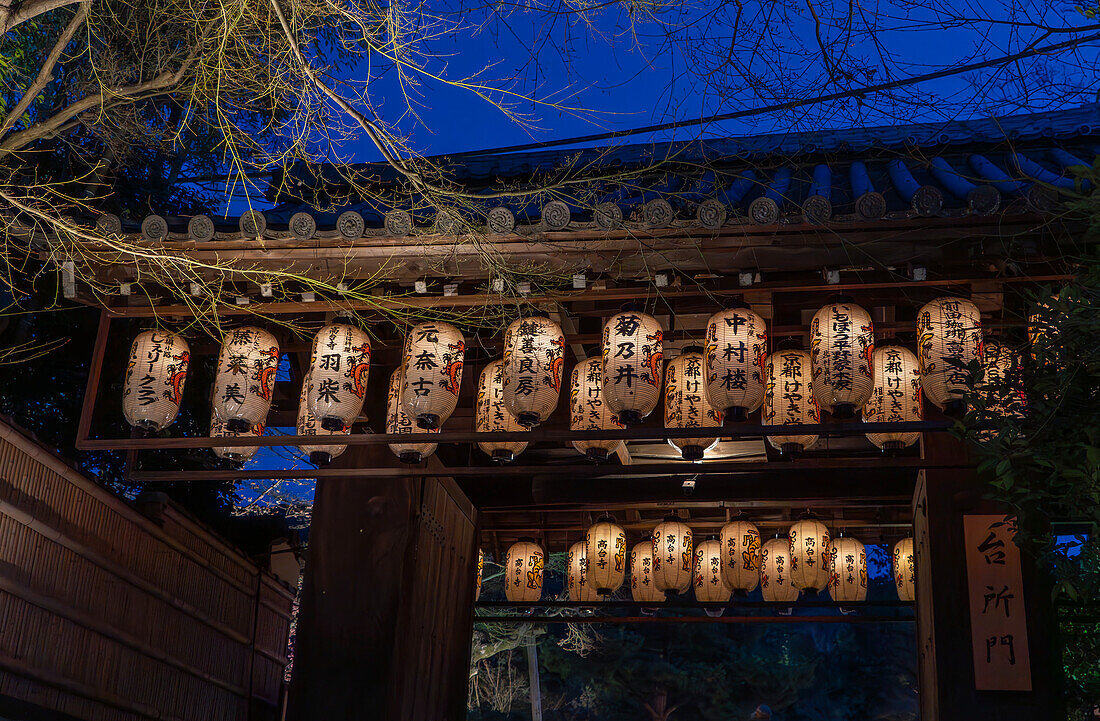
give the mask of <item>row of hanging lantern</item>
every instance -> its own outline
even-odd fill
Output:
[[[628,569],[631,598],[638,603],[657,603],[692,589],[698,602],[728,602],[733,594],[745,595],[759,587],[765,602],[795,602],[801,594],[827,592],[832,601],[843,603],[866,601],[868,585],[867,554],[863,543],[844,535],[834,539],[825,525],[809,514],[791,526],[786,536],[778,535],[763,543],[757,526],[742,517],[725,524],[719,535],[694,545],[692,529],[674,516],[666,517],[653,531],[650,538],[635,545],[627,555],[625,531],[610,517],[603,517],[585,533],[585,540],[572,544],[567,553],[566,586],[570,602],[587,603],[609,598],[625,583]],[[545,553],[535,540],[527,537],[509,547],[504,565],[505,595],[511,603],[528,603],[541,601]],[[916,577],[913,538],[907,537],[894,544],[891,556],[891,573],[899,600],[914,601]],[[481,556],[479,551],[478,593],[481,586]]]

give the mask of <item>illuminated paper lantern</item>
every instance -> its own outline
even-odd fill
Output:
[[[665,391],[664,424],[666,429],[707,428],[722,426],[722,416],[709,405],[705,395],[702,349],[691,345],[667,364],[665,375]],[[680,450],[684,460],[696,462],[702,460],[706,451],[718,443],[719,437],[707,438],[669,438],[669,443]]]
[[[637,425],[655,409],[660,399],[660,387],[663,374],[663,329],[655,318],[639,311],[625,311],[612,317],[604,327],[602,337],[603,385],[602,389],[605,402],[624,426]]]
[[[587,603],[599,600],[599,596],[593,586],[587,582],[587,567],[586,545],[585,541],[579,541],[571,546],[567,554],[567,585],[569,600],[575,603]]]
[[[759,531],[755,525],[745,520],[734,520],[721,527],[720,540],[723,556],[723,571],[727,585],[736,592],[747,593],[755,589],[759,582],[761,555],[761,539]]]
[[[351,426],[362,411],[368,378],[371,355],[369,339],[365,332],[349,322],[337,322],[325,326],[315,335],[312,345],[309,371],[308,402],[309,411],[318,418],[322,429],[337,432]]]
[[[211,417],[211,430],[210,437],[215,438],[232,438],[250,435],[255,436],[262,436],[264,432],[264,424],[258,424],[242,432],[229,430],[224,422],[219,419],[212,410]],[[258,450],[258,446],[242,446],[238,447],[213,447],[212,451],[220,458],[243,463],[253,458]]]
[[[856,539],[844,535],[832,540],[831,551],[828,558],[827,568],[829,573],[829,583],[828,587],[830,598],[836,602],[861,602],[867,599],[867,559],[864,545]]]
[[[867,423],[922,421],[922,393],[918,360],[910,351],[900,346],[883,346],[875,349],[873,368],[874,383],[871,396],[862,409],[862,420]],[[899,450],[920,440],[920,432],[896,433],[868,433],[866,438],[883,450]]]
[[[653,555],[653,578],[657,589],[668,594],[685,592],[691,586],[694,560],[692,530],[675,516],[667,516],[663,522],[655,527],[652,537]]]
[[[633,601],[641,603],[650,603],[665,601],[665,593],[657,589],[655,580],[653,576],[653,539],[636,544],[631,551],[630,558],[631,591]]]
[[[792,583],[789,543],[789,539],[776,537],[764,543],[761,553],[760,588],[764,600],[770,602],[795,602],[799,596],[799,589]]]
[[[962,412],[965,407],[963,396],[967,389],[967,371],[948,361],[953,360],[965,365],[972,361],[981,359],[982,337],[979,308],[971,302],[962,298],[942,297],[929,302],[920,309],[917,316],[918,358],[924,395],[934,404],[948,412]]]
[[[548,318],[536,316],[518,319],[508,326],[504,338],[503,375],[504,405],[523,427],[533,427],[546,420],[556,408],[560,392],[564,360],[564,335],[559,325]]]
[[[772,353],[765,362],[765,377],[766,381],[765,396],[762,411],[763,425],[791,425],[816,424],[820,422],[820,410],[810,388],[811,368],[809,354],[801,350],[785,350]],[[767,440],[771,445],[785,454],[801,452],[810,448],[818,441],[818,435],[799,435],[795,436],[768,436]]]
[[[130,425],[149,431],[159,431],[171,425],[178,414],[189,367],[190,352],[188,344],[181,336],[169,332],[150,330],[139,334],[133,341],[124,379],[123,406],[124,416]]]
[[[728,602],[731,597],[731,590],[724,579],[722,546],[720,540],[707,540],[698,544],[695,550],[695,559],[693,571],[693,585],[696,600],[701,603],[714,602]],[[707,615],[718,616],[722,615],[722,609],[707,609]]]
[[[475,415],[476,431],[481,432],[515,432],[529,430],[520,425],[504,405],[503,396],[503,363],[499,360],[490,363],[484,368],[480,376],[476,401]],[[510,462],[527,447],[527,442],[482,441],[478,443],[479,447],[495,461],[501,463]]]
[[[1058,324],[1058,316],[1053,312],[1049,302],[1039,302],[1029,315],[1027,332],[1029,345],[1031,346],[1031,356],[1034,361],[1039,355],[1035,349],[1041,349],[1047,353],[1054,349],[1054,343],[1059,333]],[[1060,293],[1052,296],[1051,301],[1059,301]]]
[[[609,409],[602,396],[603,375],[602,370],[602,360],[598,358],[587,358],[574,366],[571,376],[570,401],[571,418],[570,427],[572,431],[624,429],[624,427]],[[598,462],[604,461],[622,445],[622,441],[581,440],[573,442],[574,448],[585,455],[590,460]]]
[[[475,602],[479,601],[482,586],[484,562],[484,552],[479,547],[478,552],[478,556],[476,572]]]
[[[390,376],[387,401],[386,433],[392,435],[398,435],[429,432],[439,433],[439,428],[428,431],[415,427],[412,418],[405,411],[403,405],[400,401],[400,394],[403,381],[403,369],[399,366]],[[437,443],[422,443],[418,444],[404,443],[390,443],[389,448],[403,463],[420,463],[426,458],[431,456],[437,449]]]
[[[872,318],[866,310],[852,302],[838,301],[823,307],[812,318],[810,330],[810,355],[812,371],[811,390],[820,407],[840,418],[849,418],[870,398],[873,385],[872,377],[874,340]]]
[[[827,563],[831,549],[830,533],[824,524],[812,517],[806,517],[793,524],[788,533],[790,552],[790,571],[792,581],[797,588],[804,591],[820,591],[826,588],[829,578]]]
[[[347,425],[336,431],[324,428],[310,409],[308,402],[310,379],[307,375],[302,385],[297,420],[297,434],[301,436],[347,436],[350,432],[351,426]],[[319,465],[326,465],[346,450],[347,445],[302,445],[298,448],[309,457],[310,462]]]
[[[1019,354],[1011,348],[998,341],[988,339],[983,343],[982,356],[983,379],[977,389],[984,394],[989,412],[1003,416],[1023,417],[1027,404],[1026,395],[1019,377],[1022,370],[1022,362]]]
[[[626,538],[624,530],[613,522],[612,517],[601,517],[587,532],[585,540],[586,547],[587,569],[586,581],[601,595],[610,595],[619,589],[624,581],[626,566]]]
[[[243,327],[229,332],[225,337],[219,356],[214,388],[213,405],[214,411],[229,431],[240,433],[246,432],[252,427],[265,424],[267,415],[270,409],[276,376],[280,360],[279,344],[273,335],[265,330],[254,327]]]
[[[765,319],[747,308],[737,307],[719,311],[708,320],[705,338],[705,392],[710,405],[734,421],[742,421],[762,404],[764,397],[764,366],[768,346]]]
[[[892,572],[899,600],[904,601],[915,601],[915,585],[916,581],[914,545],[911,536],[900,540],[894,545],[892,555]]]
[[[406,339],[403,356],[404,381],[401,393],[401,401],[405,412],[413,418],[418,428],[432,430],[439,428],[453,412],[457,404],[461,383],[465,347],[464,336],[455,326],[441,322],[425,322],[413,327]]]
[[[540,600],[543,582],[544,554],[543,549],[532,539],[525,538],[512,545],[507,552],[505,571],[505,588],[507,600],[514,603],[529,602],[536,602]]]

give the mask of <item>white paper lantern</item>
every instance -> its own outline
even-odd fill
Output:
[[[587,572],[588,568],[586,552],[586,545],[584,541],[579,541],[571,546],[567,555],[567,585],[569,600],[575,603],[587,603],[599,600],[599,596],[594,588],[587,580]]]
[[[475,603],[479,600],[482,586],[484,563],[484,552],[479,547],[478,552],[478,557],[476,571]]]
[[[915,601],[915,590],[916,576],[914,546],[912,537],[907,537],[899,541],[894,545],[892,555],[892,572],[899,600],[904,601]]]
[[[894,345],[875,348],[873,368],[874,383],[871,396],[861,411],[863,421],[869,423],[921,421],[922,417],[922,393],[918,360],[911,352],[903,347]],[[867,433],[867,438],[882,450],[899,450],[920,440],[920,432],[895,433]]]
[[[630,558],[631,591],[633,601],[641,603],[650,603],[665,601],[665,593],[657,589],[655,580],[653,576],[653,543],[651,539],[636,544],[631,551]]]
[[[532,539],[522,539],[510,547],[507,553],[504,578],[507,600],[514,603],[539,601],[541,597],[545,553],[542,548]]]
[[[792,583],[802,591],[820,591],[826,588],[829,578],[829,572],[826,566],[831,552],[830,533],[825,525],[811,516],[798,521],[791,526],[788,534],[790,551],[791,573]]]
[[[397,367],[390,376],[387,399],[386,433],[392,435],[399,435],[429,432],[439,433],[439,428],[428,431],[415,427],[412,418],[405,411],[400,399],[400,394],[403,381],[403,367]],[[437,448],[437,443],[422,443],[418,444],[406,443],[399,444],[391,443],[388,448],[404,463],[419,463],[433,454]]]
[[[323,427],[311,410],[308,403],[310,378],[307,376],[303,381],[297,418],[297,434],[301,436],[345,436],[349,434],[351,429],[350,425],[344,426],[340,430],[334,431]],[[310,461],[316,465],[326,465],[346,450],[347,445],[302,445],[298,448],[309,457]]]
[[[965,365],[972,361],[981,359],[982,337],[979,308],[971,302],[962,298],[940,297],[923,306],[917,316],[918,354],[923,392],[930,401],[945,411],[956,413],[964,411],[963,395],[967,389],[967,371],[947,361],[951,358]]]
[[[760,588],[764,600],[770,602],[795,602],[799,596],[799,589],[792,583],[789,543],[789,539],[776,537],[763,544],[761,555]]]
[[[623,429],[624,427],[609,409],[602,396],[603,375],[602,370],[602,360],[598,357],[581,360],[573,369],[571,376],[570,403],[571,416],[570,427],[572,431]],[[585,455],[590,461],[603,462],[622,445],[623,441],[591,440],[573,441],[574,448]]]
[[[150,330],[139,334],[133,341],[124,379],[123,408],[124,416],[130,425],[150,431],[159,431],[171,425],[178,414],[189,367],[190,352],[188,344],[181,336],[169,332]]]
[[[821,308],[813,318],[810,327],[812,379],[811,386],[813,394],[821,408],[841,418],[849,418],[869,400],[873,385],[872,375],[874,343],[872,318],[865,309],[851,302],[839,301]]]
[[[242,433],[255,426],[265,424],[267,415],[270,409],[276,376],[280,360],[279,344],[273,335],[265,330],[254,327],[243,327],[229,332],[223,340],[214,387],[213,408],[219,419],[225,423],[227,430]]]
[[[722,546],[720,540],[707,540],[698,544],[695,551],[695,560],[693,572],[693,585],[696,600],[701,603],[714,602],[728,602],[731,597],[731,590],[724,579]],[[707,615],[718,616],[722,615],[722,609],[707,609]]]
[[[401,401],[405,412],[411,416],[418,427],[427,430],[437,429],[449,418],[457,405],[461,384],[465,347],[464,336],[455,326],[442,322],[426,322],[417,325],[411,329],[406,339],[403,356],[404,381],[401,393]]]
[[[755,589],[759,582],[761,557],[761,539],[759,531],[755,525],[745,520],[733,520],[722,527],[720,537],[723,556],[723,570],[726,582],[732,590],[742,593],[748,593]]]
[[[1022,418],[1026,412],[1027,400],[1020,376],[1022,365],[1021,357],[1016,351],[996,340],[986,339],[983,344],[982,357],[983,379],[976,389],[983,395],[989,412],[1004,417]],[[995,437],[994,431],[984,431],[979,433],[979,439],[984,440]]]
[[[368,378],[371,355],[369,338],[365,332],[349,322],[337,322],[325,326],[316,334],[312,343],[307,396],[309,411],[320,420],[321,429],[331,431],[340,431],[351,426],[362,411]]]
[[[548,318],[535,316],[517,319],[506,330],[504,339],[503,384],[505,406],[523,427],[533,427],[546,420],[556,408],[560,392],[564,360],[564,335],[559,325]]]
[[[667,364],[665,375],[665,391],[664,424],[666,429],[707,428],[722,426],[722,416],[710,406],[706,399],[704,384],[704,360],[701,348],[687,346],[682,353]],[[669,439],[669,443],[680,450],[684,460],[696,462],[702,460],[706,451],[718,443],[719,437],[707,438],[679,438]]]
[[[484,368],[480,376],[476,401],[475,415],[476,431],[481,432],[515,432],[529,430],[520,425],[504,405],[503,396],[503,363],[499,360],[490,363]],[[527,448],[527,442],[484,441],[478,443],[479,447],[495,461],[501,463],[510,462]]]
[[[1039,355],[1035,349],[1041,349],[1045,354],[1049,354],[1055,347],[1060,331],[1058,327],[1059,316],[1052,311],[1051,301],[1058,301],[1061,293],[1057,293],[1047,302],[1038,302],[1028,317],[1028,326],[1027,333],[1032,359],[1036,360]]]
[[[820,422],[820,410],[810,388],[811,368],[809,354],[801,350],[783,350],[772,353],[765,362],[766,387],[762,415],[763,425],[791,425],[816,424]],[[766,439],[774,447],[784,453],[795,453],[810,449],[818,440],[818,435],[799,435],[795,436],[770,436]]]
[[[856,539],[844,536],[833,539],[827,567],[829,572],[829,595],[832,600],[839,603],[848,602],[861,602],[866,600],[867,592],[867,559],[864,545]]]
[[[663,329],[655,318],[639,311],[625,311],[612,317],[604,327],[602,348],[604,401],[625,426],[636,425],[657,407],[660,397],[660,387],[663,374]]]
[[[626,569],[626,538],[624,530],[609,517],[602,517],[587,531],[585,539],[587,564],[586,581],[601,595],[610,595],[620,588],[624,580]]]
[[[653,555],[653,576],[656,589],[666,593],[683,593],[691,586],[694,556],[692,530],[673,516],[669,516],[654,529],[652,537]]]
[[[734,421],[743,421],[762,404],[764,396],[764,365],[768,345],[765,321],[762,317],[747,308],[728,308],[715,314],[708,320],[705,338],[705,363],[706,395],[710,405]]]
[[[210,437],[215,438],[234,438],[244,436],[262,436],[264,432],[264,424],[258,424],[242,432],[232,431],[227,428],[225,423],[218,418],[212,410],[211,417],[211,430]],[[243,463],[251,459],[257,452],[258,446],[241,446],[239,447],[213,447],[212,451],[219,457],[229,460]]]

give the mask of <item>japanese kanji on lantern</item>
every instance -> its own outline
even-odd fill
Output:
[[[311,410],[308,403],[308,391],[310,380],[308,375],[303,381],[297,418],[297,434],[301,436],[345,436],[349,434],[351,429],[350,424],[335,431],[323,427]],[[298,448],[308,456],[310,461],[316,465],[326,465],[345,451],[347,445],[302,445]]]
[[[675,516],[669,516],[654,528],[652,537],[653,559],[653,578],[657,589],[668,594],[683,593],[691,586],[694,560],[692,530]]]
[[[509,325],[504,335],[503,376],[504,402],[506,407],[523,427],[533,427],[546,420],[554,410],[559,399],[564,361],[564,336],[559,325],[547,317],[532,316],[518,319]]]
[[[624,581],[626,566],[626,537],[623,528],[615,524],[613,518],[607,516],[599,518],[597,522],[587,530],[585,540],[587,565],[586,582],[590,585],[601,595],[609,595],[617,591]]]
[[[542,548],[532,538],[523,538],[509,548],[506,558],[504,576],[505,589],[507,600],[515,603],[540,601],[541,596],[545,555]]]
[[[223,422],[229,431],[244,433],[255,426],[264,424],[270,408],[280,357],[279,344],[273,335],[267,331],[256,327],[244,327],[231,331],[225,336],[219,356],[217,372],[214,386],[213,409],[219,420]]]
[[[503,403],[503,362],[498,360],[488,364],[480,375],[476,399],[475,416],[476,432],[515,432],[529,430],[520,425]],[[480,441],[477,446],[495,461],[501,463],[510,462],[527,448],[527,442],[503,441]]]
[[[730,600],[731,590],[725,580],[723,570],[723,554],[721,542],[717,539],[703,541],[696,546],[693,573],[693,586],[696,600],[703,603],[710,602],[726,602]],[[718,616],[722,615],[722,609],[707,609],[707,615]]]
[[[806,515],[791,526],[788,535],[790,555],[790,573],[792,582],[799,590],[817,592],[825,589],[828,584],[829,574],[826,564],[829,558],[831,547],[830,534],[826,526],[811,515]]]
[[[761,555],[761,539],[759,531],[753,523],[743,519],[735,519],[724,525],[720,533],[723,562],[723,571],[726,582],[732,590],[740,594],[746,594],[755,589],[759,582]]]
[[[632,549],[630,555],[630,583],[632,598],[635,602],[644,603],[660,602],[665,600],[665,593],[657,589],[655,580],[653,576],[653,543],[652,539],[636,544]]]
[[[820,422],[820,410],[810,388],[811,367],[809,354],[802,350],[784,350],[773,352],[765,362],[766,389],[762,411],[763,425],[791,425],[816,424]],[[767,440],[775,448],[786,454],[801,452],[813,446],[818,440],[818,435],[797,435],[793,436],[768,436]]]
[[[867,595],[867,559],[864,545],[856,539],[842,535],[832,540],[831,551],[826,565],[829,575],[828,591],[831,599],[836,602],[863,602]]]
[[[918,358],[924,395],[933,403],[945,411],[959,413],[965,409],[963,395],[967,389],[968,374],[964,367],[973,360],[981,361],[982,335],[979,309],[970,301],[962,298],[942,297],[929,302],[920,309],[917,316]],[[961,363],[962,367],[950,361]]]
[[[811,390],[820,407],[840,418],[852,417],[871,395],[873,384],[872,370],[873,364],[874,336],[871,316],[865,309],[845,299],[841,299],[820,309],[812,319],[810,329],[810,355],[812,371]]]
[[[609,409],[602,396],[603,375],[602,370],[602,359],[595,357],[580,361],[572,370],[570,392],[570,427],[572,431],[623,429],[624,427]],[[585,455],[588,459],[597,462],[605,461],[613,453],[617,451],[623,441],[594,440],[573,441],[574,448]]]
[[[432,430],[439,428],[452,414],[457,404],[461,383],[465,349],[464,336],[455,326],[443,322],[425,322],[412,327],[406,339],[403,356],[404,381],[401,392],[401,402],[406,413],[411,416],[419,429]]]
[[[599,596],[594,588],[587,581],[586,574],[587,568],[586,545],[584,541],[579,541],[571,545],[567,554],[567,585],[569,600],[575,603],[587,603],[599,600]]]
[[[664,423],[666,429],[715,428],[722,426],[722,416],[710,406],[705,397],[702,349],[696,346],[684,347],[682,353],[668,363],[665,370],[665,390]],[[680,450],[684,459],[690,461],[701,461],[706,451],[719,442],[718,436],[710,438],[671,438],[668,443]]]
[[[999,341],[987,338],[983,343],[982,354],[983,378],[977,389],[982,396],[988,412],[1001,417],[1023,418],[1026,409],[1027,401],[1020,374],[1022,367],[1021,357],[1016,351]],[[978,433],[979,440],[984,440],[996,436],[991,430]]]
[[[874,382],[871,396],[862,409],[862,420],[867,423],[922,421],[922,394],[918,359],[906,348],[895,345],[877,347],[874,352],[873,372]],[[899,450],[920,440],[920,432],[893,432],[889,433],[867,433],[867,438],[884,451]]]
[[[403,381],[403,367],[397,367],[390,376],[387,399],[386,433],[392,435],[398,435],[429,432],[439,433],[439,428],[427,431],[415,427],[411,417],[405,412],[400,400],[400,392]],[[388,448],[404,463],[419,463],[434,453],[438,445],[434,443],[390,443]]]
[[[476,571],[475,602],[479,601],[482,586],[484,565],[484,555],[483,551],[480,547],[478,550],[478,557]]]
[[[907,537],[900,540],[892,547],[892,573],[899,600],[904,601],[915,601],[915,591],[916,575],[913,537]]]
[[[244,436],[263,436],[265,424],[258,424],[240,432],[229,430],[224,422],[218,418],[216,412],[211,411],[211,427],[210,438],[232,438]],[[214,454],[221,458],[242,463],[251,459],[257,452],[258,446],[242,446],[238,447],[212,447]]]
[[[189,366],[190,355],[189,346],[181,336],[166,331],[150,330],[139,334],[133,341],[126,369],[122,404],[125,418],[130,425],[149,431],[159,431],[171,425],[178,414]]]
[[[760,588],[764,600],[770,602],[792,602],[797,600],[799,596],[799,589],[793,584],[791,576],[789,540],[778,536],[764,543],[761,553]]]
[[[663,329],[655,318],[639,311],[627,310],[612,317],[604,326],[602,338],[603,383],[602,390],[605,402],[621,423],[627,426],[638,424],[655,409],[660,399],[660,389],[663,372]]]
[[[312,342],[307,397],[309,410],[320,422],[320,427],[328,431],[339,432],[352,425],[362,410],[367,385],[371,354],[369,339],[366,333],[348,320],[332,323],[323,327],[315,336]]]
[[[706,325],[704,374],[706,397],[711,406],[733,421],[745,421],[747,415],[760,407],[764,398],[764,366],[768,344],[765,320],[747,307],[730,307],[712,315]]]

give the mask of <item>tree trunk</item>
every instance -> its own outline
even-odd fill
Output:
[[[537,642],[535,637],[532,633],[527,640],[525,647],[529,678],[529,693],[532,712],[532,721],[542,721],[541,696],[540,680],[537,655]]]

